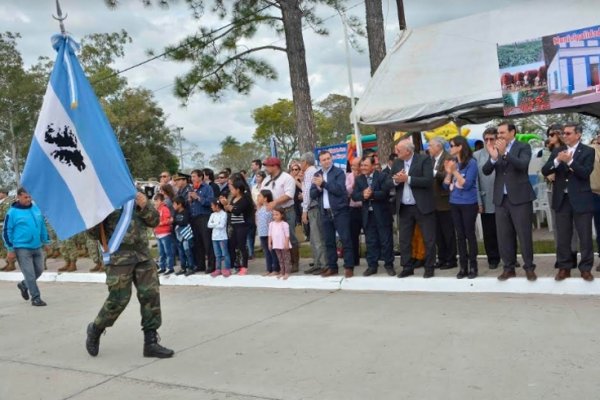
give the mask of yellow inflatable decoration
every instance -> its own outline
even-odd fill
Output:
[[[432,130],[423,132],[424,135],[427,141],[435,137],[441,137],[448,141],[454,137],[459,135],[459,130],[454,122],[450,122],[442,126]],[[407,133],[405,132],[397,131],[394,136],[394,140],[398,140]],[[471,130],[463,127],[460,133],[462,136],[467,137]]]

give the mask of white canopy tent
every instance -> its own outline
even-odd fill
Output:
[[[530,0],[509,7],[406,31],[390,51],[370,81],[356,108],[358,119],[361,124],[384,126],[406,131],[425,130],[434,128],[453,120],[460,125],[485,122],[503,116],[502,99],[497,53],[497,44],[511,43],[600,24],[600,0]],[[600,117],[600,103],[560,110],[575,111]]]

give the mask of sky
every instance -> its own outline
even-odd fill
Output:
[[[287,61],[284,54],[279,52],[265,52],[262,57],[276,67],[279,77],[277,81],[258,80],[256,85],[248,96],[228,93],[216,104],[203,93],[195,94],[186,107],[182,107],[180,102],[172,93],[174,78],[187,70],[188,65],[167,61],[157,60],[123,74],[132,86],[141,86],[153,91],[158,102],[168,116],[167,125],[171,127],[183,127],[182,135],[208,156],[218,152],[221,139],[230,134],[242,142],[251,140],[255,127],[251,114],[253,109],[276,102],[280,98],[291,98]],[[121,6],[115,10],[108,9],[102,0],[61,0],[62,11],[68,14],[65,24],[68,32],[77,39],[89,34],[126,30],[134,41],[125,48],[125,57],[115,64],[116,69],[123,69],[148,58],[147,51],[152,50],[159,54],[167,45],[173,44],[198,31],[200,25],[213,29],[228,23],[206,13],[200,20],[194,19],[184,0],[177,1],[166,10],[156,7],[143,7],[141,0],[121,0]],[[328,36],[319,36],[307,28],[304,32],[308,71],[313,101],[323,100],[330,92],[350,96],[342,23],[334,10],[321,6],[317,11],[329,32]],[[50,17],[55,11],[55,0],[0,0],[0,31],[18,32],[23,36],[19,42],[19,49],[27,65],[34,64],[39,56],[56,57],[50,43],[50,36],[58,31],[58,23]],[[470,0],[404,0],[407,25],[414,28],[514,4],[524,0],[496,0],[492,1]],[[351,50],[351,57],[355,96],[360,97],[368,82],[370,74],[367,41],[362,37],[359,41],[362,52]],[[395,0],[383,0],[383,12],[386,30],[386,42],[389,51],[399,34],[396,4]],[[268,29],[261,29],[254,39],[258,44],[285,45],[284,39]],[[364,0],[348,0],[349,13],[364,20]]]

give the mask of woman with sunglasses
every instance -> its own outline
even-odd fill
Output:
[[[460,269],[457,275],[457,280],[467,277],[471,279],[476,278],[478,274],[477,258],[478,246],[475,231],[475,224],[479,208],[478,204],[477,185],[478,167],[467,141],[463,136],[458,136],[450,140],[450,153],[453,158],[444,162],[446,174],[444,185],[450,192],[449,202],[457,238],[459,257]]]

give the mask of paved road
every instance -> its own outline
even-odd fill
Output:
[[[164,326],[160,331],[164,344],[177,350],[174,359],[158,361],[141,357],[142,343],[136,299],[115,326],[102,339],[100,356],[91,359],[83,347],[85,326],[96,313],[107,291],[101,284],[40,284],[47,308],[34,308],[20,298],[13,282],[0,282],[0,400],[57,399],[318,399],[503,399],[590,399],[598,397],[600,365],[598,361],[600,314],[598,297],[333,292],[288,290],[216,289],[197,287],[163,287]]]

